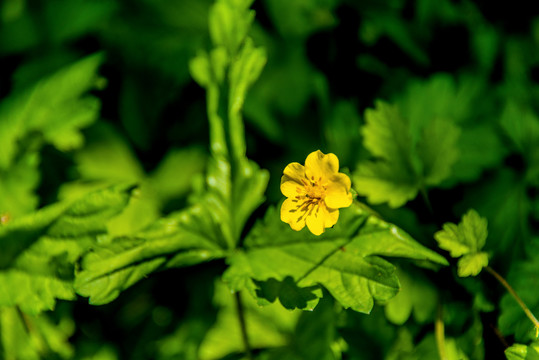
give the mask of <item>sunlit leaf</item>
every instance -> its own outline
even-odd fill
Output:
[[[505,354],[508,360],[539,360],[539,343],[535,342],[527,346],[523,344],[517,344],[519,343],[514,344],[505,350]]]
[[[441,264],[446,264],[445,259],[416,242],[400,229],[373,216],[357,205],[342,210],[339,221],[332,231],[328,231],[318,238],[307,231],[295,232],[287,228],[286,224],[282,223],[274,209],[269,210],[264,221],[256,226],[245,241],[246,252],[239,252],[230,258],[230,268],[225,272],[224,279],[234,291],[247,287],[253,295],[257,295],[256,286],[251,279],[258,281],[267,281],[271,279],[284,282],[287,277],[291,277],[304,294],[310,288],[311,296],[316,294],[316,285],[323,285],[344,307],[369,314],[374,304],[374,300],[387,300],[396,295],[400,287],[394,266],[381,257],[401,257],[420,260],[428,260]],[[297,307],[306,304],[302,301],[294,305]]]
[[[2,247],[2,268],[0,272],[0,306],[17,306],[23,311],[30,314],[36,314],[44,310],[54,309],[56,299],[75,300],[75,294],[72,283],[74,276],[74,263],[82,253],[96,241],[96,237],[106,232],[106,222],[125,207],[129,198],[131,187],[117,187],[94,192],[72,203],[60,203],[46,207],[33,214],[15,219],[0,227],[0,243]]]
[[[90,298],[90,303],[97,305],[103,304],[113,301],[123,291],[152,272],[172,267],[179,267],[192,265],[224,256],[219,243],[214,240],[216,235],[219,236],[216,224],[211,223],[211,218],[204,217],[203,208],[193,207],[159,220],[148,228],[131,236],[115,238],[96,247],[84,257],[81,266],[81,270],[76,274],[75,287],[78,293]]]
[[[458,275],[462,277],[469,276],[476,276],[483,268],[488,265],[488,255],[480,251],[485,245],[488,233],[487,228],[487,219],[480,217],[475,210],[471,209],[463,216],[461,221],[458,225],[451,223],[444,223],[443,229],[434,234],[434,237],[442,249],[449,251],[451,256],[456,258],[460,258],[458,264]]]

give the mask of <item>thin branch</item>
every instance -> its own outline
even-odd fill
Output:
[[[537,333],[539,329],[539,321],[530,310],[523,301],[505,279],[492,268],[488,266],[484,268],[499,281],[507,290],[513,297],[517,302],[524,312],[534,325]]]
[[[438,303],[437,315],[434,326],[435,328],[435,336],[437,348],[440,360],[447,360],[445,344],[445,332],[443,318],[443,305],[440,299]]]
[[[240,325],[241,333],[246,355],[249,360],[254,360],[254,359],[250,345],[247,330],[245,318],[244,309],[241,298],[240,292],[238,290],[235,294],[235,298],[237,311]]]

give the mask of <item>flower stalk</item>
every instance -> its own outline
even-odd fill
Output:
[[[492,268],[489,265],[484,268],[495,278],[500,282],[517,302],[531,322],[534,324],[536,332],[536,338],[539,331],[539,321],[523,301],[516,292],[504,278]]]
[[[246,323],[243,304],[242,302],[241,295],[238,290],[235,294],[235,300],[238,316],[244,349],[246,355],[248,360],[254,360],[248,336]]]

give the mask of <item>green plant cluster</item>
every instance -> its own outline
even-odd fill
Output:
[[[524,17],[510,9],[501,17],[495,4],[471,1],[393,0],[383,2],[336,0],[130,0],[64,0],[40,1],[8,0],[0,3],[0,155],[0,359],[194,359],[303,360],[373,359],[400,360],[427,359],[539,359],[539,239],[539,19],[530,7]],[[316,149],[335,154],[352,181],[354,203],[341,210],[337,224],[318,237],[306,230],[296,231],[280,220],[280,178],[287,163],[301,162]]]

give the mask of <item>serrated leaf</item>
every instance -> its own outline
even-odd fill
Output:
[[[73,203],[60,203],[46,207],[33,214],[15,219],[0,227],[0,245],[2,249],[2,267],[0,271],[0,306],[17,306],[23,311],[30,314],[36,314],[44,310],[53,310],[56,299],[73,300],[75,296],[72,283],[74,275],[74,262],[95,240],[97,236],[106,232],[106,221],[123,209],[129,199],[131,187],[113,187],[92,193]]]
[[[488,235],[487,226],[487,219],[480,217],[475,210],[471,209],[463,216],[461,221],[458,225],[451,223],[444,223],[443,229],[434,234],[434,237],[442,249],[449,251],[451,256],[456,258],[460,257],[458,264],[458,275],[462,277],[469,276],[473,276],[478,275],[482,268],[488,266],[488,254],[480,251],[484,246]]]
[[[245,287],[256,297],[256,286],[251,279],[258,281],[266,281],[272,278],[282,282],[289,275],[300,289],[320,285],[324,286],[344,307],[367,313],[372,309],[375,300],[387,300],[397,294],[399,285],[394,266],[380,256],[428,260],[441,264],[446,264],[445,259],[416,242],[400,229],[375,217],[357,205],[353,206],[341,211],[341,217],[334,229],[317,237],[306,231],[296,232],[290,230],[281,222],[274,208],[269,210],[263,223],[258,223],[247,238],[245,242],[246,251],[237,253],[228,259],[230,266],[224,274],[224,279],[234,291]]]
[[[37,207],[39,199],[35,193],[35,190],[39,183],[41,176],[39,169],[40,161],[40,157],[38,153],[33,151],[25,154],[12,163],[8,170],[0,170],[0,189],[3,189],[0,193],[0,212],[11,217],[17,217],[29,213]]]
[[[378,101],[374,109],[366,109],[365,114],[366,124],[362,129],[364,140],[364,145],[376,159],[360,162],[354,174],[354,182],[356,190],[359,194],[367,197],[368,201],[374,204],[388,202],[391,207],[399,207],[417,196],[418,191],[423,189],[425,185],[435,186],[449,176],[452,165],[457,160],[458,152],[456,145],[460,132],[458,127],[449,121],[437,118],[413,122],[406,118],[397,106]]]
[[[75,287],[78,293],[90,298],[90,303],[94,305],[104,304],[113,301],[123,291],[152,272],[172,267],[188,266],[225,256],[219,244],[214,242],[216,229],[215,224],[207,223],[212,219],[204,217],[203,209],[199,207],[193,207],[186,210],[159,220],[148,228],[132,236],[116,238],[95,248],[84,257],[81,265],[82,269],[76,274]]]
[[[459,277],[475,276],[479,274],[484,267],[488,266],[488,254],[484,252],[477,252],[479,253],[467,254],[461,257],[458,262],[458,268],[457,272]]]
[[[99,103],[94,97],[82,95],[96,85],[96,70],[103,60],[103,54],[93,54],[47,77],[42,79],[32,86],[12,94],[0,103],[0,132],[2,146],[0,152],[0,169],[5,169],[9,167],[15,158],[17,142],[29,136],[33,131],[42,135],[46,141],[52,144],[62,151],[71,149],[82,145],[82,136],[79,131],[83,127],[88,125],[98,117]]]

